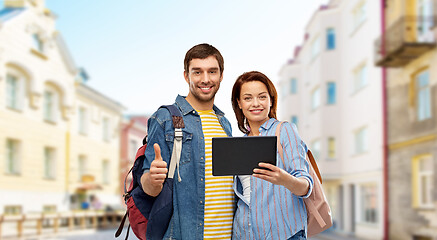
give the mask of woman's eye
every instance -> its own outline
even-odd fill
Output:
[[[262,99],[266,99],[268,97],[264,96],[261,96],[258,98]]]

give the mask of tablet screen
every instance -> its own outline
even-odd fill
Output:
[[[248,136],[246,137],[230,137],[212,138],[212,172],[214,176],[237,175],[249,175],[253,174],[253,169],[258,167],[258,162],[264,162],[276,165],[277,141],[277,136]]]

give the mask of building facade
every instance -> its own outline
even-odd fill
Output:
[[[126,187],[126,191],[130,185],[132,179],[131,175],[127,175],[132,167],[134,163],[137,150],[143,145],[143,141],[147,133],[147,125],[148,117],[146,116],[132,115],[128,115],[123,118],[121,129],[121,150],[120,173],[120,182],[121,184],[120,193],[124,195]]]
[[[119,127],[123,108],[120,104],[88,87],[85,83],[84,72],[79,70],[72,59],[60,34],[55,27],[56,16],[44,7],[44,0],[4,0],[4,8],[0,10],[0,129],[0,196],[0,214],[19,214],[31,212],[58,212],[78,208],[92,193],[99,198],[103,205],[120,205],[118,174],[120,151]]]
[[[294,57],[283,66],[280,72],[280,118],[296,123],[301,136],[315,155],[324,180],[323,186],[332,210],[334,225],[332,229],[341,233],[367,239],[383,239],[384,229],[384,214],[383,135],[381,69],[373,65],[373,40],[380,35],[380,5],[379,1],[353,0],[349,1],[333,0],[318,9],[307,24],[305,37],[301,46],[296,47]]]
[[[410,239],[433,240],[437,239],[437,137],[437,52],[436,48],[437,38],[437,0],[389,0],[380,2],[386,7],[382,13],[383,28],[381,34],[374,42],[375,58],[375,64],[383,69],[387,99],[387,114],[388,132],[387,136],[389,175],[389,231],[390,239],[406,240]]]

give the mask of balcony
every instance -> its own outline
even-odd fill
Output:
[[[435,27],[437,22],[437,17],[435,16],[426,17],[420,16],[404,16],[400,18],[385,31],[385,40],[383,41],[379,38],[374,42],[375,56],[375,65],[382,67],[401,67],[416,59],[432,49],[436,46],[436,31]]]

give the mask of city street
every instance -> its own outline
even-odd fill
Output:
[[[51,236],[42,236],[41,238],[31,237],[24,240],[35,240],[39,239],[52,240],[100,240],[117,239],[124,240],[127,228],[125,228],[120,236],[116,239],[114,235],[117,229],[97,230],[99,231],[93,230],[85,230],[73,231],[68,233],[64,233],[57,236],[49,237]],[[309,240],[358,240],[357,238],[349,237],[344,236],[336,234],[332,232],[328,232],[326,233],[320,234],[314,237],[309,238]],[[136,236],[130,231],[128,240],[137,240]]]

